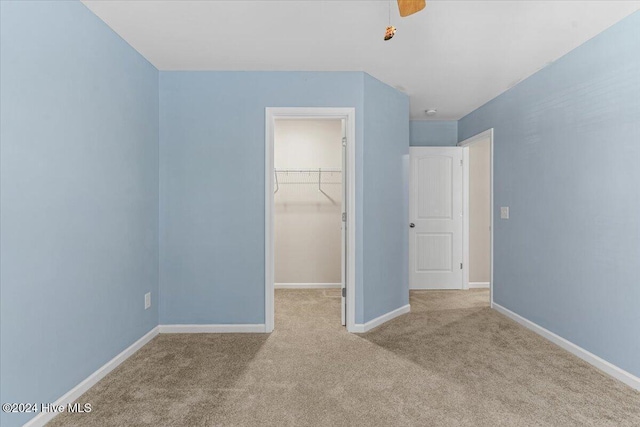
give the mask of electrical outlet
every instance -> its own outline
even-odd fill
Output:
[[[146,292],[144,300],[145,304],[144,303],[145,310],[150,308],[151,306],[151,292],[147,293]]]
[[[509,219],[509,207],[501,207],[500,210],[500,215],[501,219]]]

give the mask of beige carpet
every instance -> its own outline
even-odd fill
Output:
[[[488,308],[488,291],[418,291],[411,294],[411,313],[398,318],[366,334],[347,334],[339,324],[339,290],[276,290],[276,330],[271,334],[224,334],[160,335],[79,399],[81,403],[91,402],[94,410],[88,414],[62,414],[51,422],[51,426],[464,426],[640,426],[640,393],[610,378],[556,346]]]

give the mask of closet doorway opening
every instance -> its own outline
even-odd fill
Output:
[[[493,128],[458,143],[458,147],[462,147],[464,163],[463,174],[464,189],[463,194],[463,202],[465,214],[463,220],[463,245],[464,249],[463,260],[466,267],[463,272],[463,283],[464,289],[485,289],[489,290],[488,301],[493,308],[493,223],[494,219],[493,204]]]
[[[354,265],[355,243],[355,146],[354,108],[266,108],[265,183],[265,330],[270,333],[281,322],[301,324],[307,321],[316,321],[328,324],[343,325],[352,330],[355,319]],[[278,322],[274,314],[278,306]]]

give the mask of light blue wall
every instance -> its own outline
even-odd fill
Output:
[[[363,291],[364,321],[366,322],[409,303],[408,280],[408,176],[409,132],[409,97],[365,73],[364,86],[364,202],[363,210],[364,228],[364,286]]]
[[[158,256],[158,72],[80,2],[4,1],[0,3],[0,94],[1,212],[0,216],[1,282],[1,402],[53,402],[158,324],[156,307],[144,311],[144,293],[151,291],[157,298]],[[7,427],[21,425],[30,418],[30,414],[19,415],[2,413],[0,423]]]
[[[410,146],[455,146],[458,141],[458,121],[420,121],[414,120],[410,122]]]
[[[495,219],[495,301],[515,312],[635,375],[640,377],[640,190],[640,39],[640,16],[637,12],[586,43],[461,120],[459,128],[461,140],[492,127],[495,131],[495,207],[510,206],[510,220]]]
[[[362,204],[363,72],[318,73],[314,72],[160,72],[160,249],[161,263],[160,286],[161,295],[160,320],[162,324],[194,324],[264,323],[264,193],[265,107],[356,107],[356,169],[360,186],[356,189],[357,241],[362,242]],[[362,251],[356,253],[358,272],[362,272]],[[357,272],[356,292],[362,290],[362,274]],[[362,319],[362,307],[358,306],[357,313]]]

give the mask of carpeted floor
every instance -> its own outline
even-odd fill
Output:
[[[276,330],[271,334],[202,334],[158,336],[78,400],[94,405],[90,414],[61,414],[48,425],[54,426],[464,426],[640,426],[640,393],[614,380],[488,307],[488,291],[417,291],[411,293],[411,312],[363,335],[348,334],[339,324],[339,290],[276,290]]]

